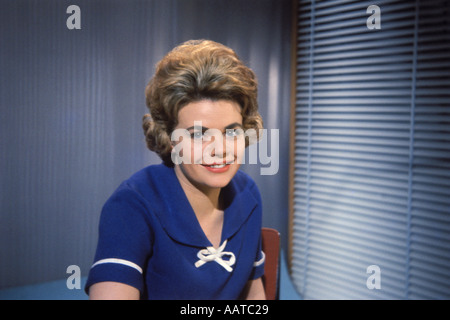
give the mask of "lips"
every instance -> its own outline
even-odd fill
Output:
[[[207,165],[202,165],[205,169],[211,172],[216,173],[222,173],[228,171],[231,165],[230,163],[213,163],[215,164]]]
[[[223,164],[217,164],[209,166],[212,168],[222,168],[226,166],[228,164],[225,163]]]

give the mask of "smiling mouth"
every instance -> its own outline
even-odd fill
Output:
[[[210,165],[202,164],[203,167],[208,170],[214,172],[219,173],[227,171],[232,163],[223,163],[219,164],[212,164]]]
[[[225,163],[223,164],[207,165],[205,165],[211,168],[223,168],[227,165],[229,165]]]

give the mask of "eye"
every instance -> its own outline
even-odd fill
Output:
[[[191,135],[191,139],[197,140],[201,140],[203,137],[203,132],[201,131],[195,131],[197,132],[192,132]]]
[[[225,134],[227,138],[234,138],[240,136],[243,132],[243,130],[241,129],[226,129],[226,130]]]

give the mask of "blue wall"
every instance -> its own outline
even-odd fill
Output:
[[[264,225],[280,229],[286,249],[288,211],[288,168],[291,1],[269,0],[125,1],[109,0],[43,1],[20,0],[0,2],[0,177],[0,288],[37,283],[65,278],[67,265],[79,265],[85,277],[92,262],[96,244],[98,219],[103,203],[120,182],[142,167],[159,162],[159,158],[146,149],[140,120],[145,112],[144,89],[154,70],[154,64],[168,51],[180,42],[195,38],[209,38],[231,46],[255,70],[260,82],[260,107],[267,129],[279,129],[280,143],[279,171],[274,175],[261,175],[259,165],[245,165],[243,169],[252,175],[260,187],[264,202]],[[66,8],[74,3],[81,8],[81,30],[68,30]]]

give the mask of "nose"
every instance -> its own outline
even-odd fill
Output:
[[[217,130],[210,137],[209,141],[205,141],[203,147],[203,163],[206,164],[222,163],[225,161],[234,161],[235,157],[234,153],[235,147],[234,143],[234,139],[227,139],[221,131]]]
[[[214,135],[211,140],[212,140],[208,145],[212,146],[211,147],[211,153],[210,153],[212,158],[224,159],[226,158],[228,153],[232,150],[227,150],[230,148],[229,144],[223,134],[219,134],[221,135]]]

